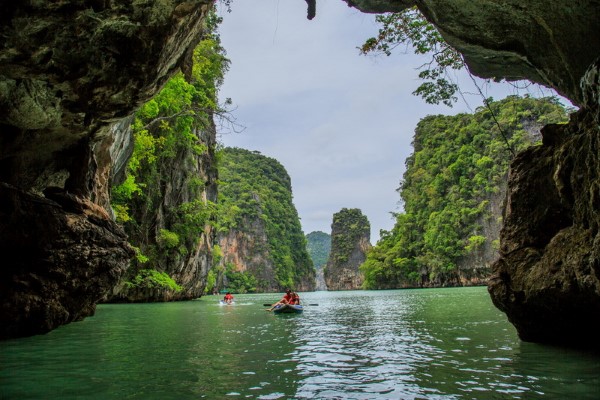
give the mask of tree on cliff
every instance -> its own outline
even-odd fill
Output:
[[[491,224],[499,225],[502,217],[499,213],[493,214],[490,207],[490,200],[504,193],[509,162],[512,157],[491,113],[487,108],[480,108],[473,114],[461,114],[454,116],[429,116],[421,120],[416,128],[413,142],[414,152],[406,161],[406,169],[399,191],[404,207],[403,212],[395,214],[396,222],[392,230],[383,233],[379,242],[368,254],[367,260],[361,268],[365,275],[365,288],[388,288],[453,285],[472,278],[480,282],[487,277],[490,270],[483,268],[471,277],[462,276],[461,263],[487,246],[492,248],[498,244],[498,230],[494,230],[495,237],[486,236],[484,226]],[[490,103],[493,113],[508,134],[509,145],[518,152],[540,140],[539,130],[544,124],[564,122],[567,118],[565,109],[553,98],[537,99],[512,96],[501,101]]]
[[[200,263],[210,263],[211,250],[207,244],[200,245],[201,240],[206,241],[205,235],[215,211],[214,199],[216,190],[215,177],[212,168],[215,146],[215,130],[212,113],[218,110],[217,93],[228,65],[216,31],[217,19],[214,14],[208,19],[207,34],[194,50],[191,74],[187,79],[183,73],[176,74],[153,99],[144,104],[136,114],[132,125],[134,148],[128,163],[124,183],[113,187],[111,202],[118,222],[123,224],[131,243],[137,249],[138,254],[119,289],[118,297],[136,301],[199,297],[204,285]],[[185,282],[177,282],[177,273],[187,277]]]
[[[359,270],[359,266],[365,261],[366,255],[371,246],[369,242],[370,236],[370,224],[366,216],[365,217],[359,209],[350,209],[344,208],[333,216],[331,239],[331,250],[327,264],[324,270],[324,277],[328,290],[355,290],[361,288],[364,280],[363,273]]]
[[[219,153],[219,189],[217,221],[218,225],[218,241],[223,254],[221,269],[226,273],[230,284],[238,279],[241,273],[249,276],[254,285],[234,288],[228,285],[229,289],[241,291],[278,291],[288,287],[304,291],[315,289],[315,269],[306,249],[306,239],[302,231],[298,214],[292,200],[291,180],[284,167],[276,160],[256,152],[238,148],[224,148]]]
[[[431,61],[419,67],[421,71],[418,76],[425,81],[412,93],[422,97],[427,103],[434,104],[442,103],[448,106],[457,101],[456,93],[459,89],[457,84],[448,78],[447,70],[452,69],[456,70],[464,68],[464,63],[460,54],[445,41],[435,26],[428,22],[416,7],[412,7],[401,12],[376,15],[376,20],[381,26],[377,36],[367,39],[360,48],[361,54],[380,54],[391,55],[393,50],[401,46],[407,47],[411,45],[415,54],[431,55]]]

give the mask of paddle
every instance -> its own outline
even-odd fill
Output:
[[[268,307],[273,306],[271,305],[275,303],[268,304],[270,303],[267,303],[263,304],[263,306]],[[315,306],[319,306],[319,304],[304,304],[302,305]]]

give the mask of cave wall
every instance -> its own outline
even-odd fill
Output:
[[[590,73],[583,81],[583,91],[593,95],[584,97],[584,107],[572,116],[567,125],[548,125],[542,129],[543,146],[531,148],[519,154],[511,165],[508,200],[505,221],[501,234],[501,256],[494,266],[494,274],[488,287],[495,305],[505,312],[523,340],[580,347],[600,349],[600,331],[595,316],[600,315],[600,121],[597,107],[600,61],[590,68]]]
[[[109,202],[109,189],[112,182],[122,176],[123,166],[131,151],[128,119],[138,106],[152,97],[174,73],[191,67],[191,52],[201,36],[204,16],[213,3],[208,0],[173,1],[150,0],[64,0],[57,2],[28,1],[18,2],[0,1],[0,181],[2,185],[0,208],[3,259],[11,260],[0,267],[1,291],[0,338],[41,333],[92,314],[96,303],[111,290],[127,267],[133,254],[120,227],[112,222]]]
[[[124,132],[123,119],[158,90],[175,70],[189,68],[189,53],[200,36],[201,21],[211,1],[205,0],[180,1],[140,0],[69,0],[47,1],[0,2],[0,183],[0,226],[7,241],[3,245],[3,259],[26,261],[2,265],[0,278],[4,286],[0,292],[3,307],[0,315],[1,337],[39,333],[92,313],[94,301],[117,280],[131,255],[121,231],[107,217],[108,182],[116,178],[114,160],[122,158],[116,149],[128,150],[126,135],[118,138],[117,132]],[[513,164],[508,192],[506,223],[501,235],[501,253],[490,288],[492,299],[508,316],[524,340],[592,345],[600,332],[589,322],[598,314],[599,290],[598,217],[600,186],[598,165],[599,107],[598,58],[600,54],[600,8],[597,0],[570,2],[555,0],[510,1],[506,0],[344,0],[365,12],[397,11],[416,4],[450,44],[463,53],[469,69],[480,77],[526,79],[552,87],[582,108],[567,127],[546,127],[543,147],[520,154]],[[54,268],[67,258],[69,267],[63,274]],[[91,277],[98,277],[94,288],[82,283]],[[111,248],[111,263],[100,262]]]

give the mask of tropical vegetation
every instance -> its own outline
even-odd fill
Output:
[[[461,55],[445,41],[435,26],[428,22],[416,6],[397,13],[385,13],[376,16],[376,21],[380,27],[377,35],[366,40],[360,48],[361,54],[383,54],[390,56],[397,47],[405,49],[410,46],[415,54],[427,55],[431,57],[430,61],[418,67],[420,71],[418,77],[423,81],[412,94],[420,96],[428,103],[433,104],[442,103],[450,107],[458,99],[456,94],[459,90],[458,86],[448,75],[448,70],[458,70],[464,68],[464,62]]]
[[[414,151],[406,161],[406,170],[398,190],[403,206],[403,211],[395,214],[396,221],[392,231],[383,231],[380,241],[368,254],[366,262],[360,267],[365,275],[365,288],[417,287],[427,285],[441,285],[457,277],[460,260],[488,243],[497,247],[498,237],[486,237],[481,224],[487,219],[499,219],[502,215],[491,215],[489,205],[490,199],[501,192],[506,185],[508,167],[514,153],[540,142],[539,130],[544,124],[565,122],[567,118],[566,109],[554,98],[537,99],[526,97],[511,96],[501,101],[489,102],[489,107],[477,109],[474,114],[461,114],[454,116],[429,116],[421,120],[416,127],[413,143]]]
[[[217,101],[217,92],[229,63],[220,44],[216,28],[220,20],[214,12],[207,18],[205,35],[193,52],[193,65],[188,77],[181,72],[172,77],[155,97],[143,105],[135,115],[131,126],[134,144],[133,151],[127,165],[123,182],[113,187],[111,202],[118,222],[122,223],[137,254],[129,271],[129,280],[124,287],[154,287],[161,286],[166,289],[179,291],[180,287],[167,279],[166,271],[168,265],[176,265],[196,246],[207,225],[211,224],[215,217],[216,205],[206,197],[205,190],[209,183],[198,172],[199,159],[210,159],[215,151],[213,114],[224,111]]]
[[[306,249],[306,239],[302,231],[297,211],[292,200],[291,180],[285,169],[277,160],[263,155],[258,152],[237,148],[224,148],[219,153],[218,232],[220,238],[233,231],[240,232],[248,237],[264,234],[266,238],[265,246],[255,237],[253,242],[257,245],[251,251],[265,255],[265,264],[274,265],[272,280],[279,289],[287,287],[295,288],[307,281],[314,281],[314,267]],[[259,292],[273,285],[251,271],[241,271],[233,266],[226,266],[226,272],[229,282],[243,283],[243,290],[249,291],[253,285]],[[257,233],[256,226],[263,231]]]

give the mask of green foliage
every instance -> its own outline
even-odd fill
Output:
[[[475,114],[461,114],[454,116],[429,116],[421,120],[416,128],[413,142],[414,152],[406,161],[406,170],[399,191],[405,210],[395,215],[396,223],[391,231],[382,233],[381,239],[368,254],[367,260],[360,268],[365,274],[365,288],[387,288],[411,286],[419,286],[433,280],[443,280],[455,273],[460,258],[480,248],[487,242],[497,249],[498,241],[496,237],[485,237],[482,233],[482,220],[499,216],[489,215],[489,200],[505,183],[511,155],[488,108],[479,108]],[[531,133],[542,127],[539,121],[555,123],[565,122],[567,118],[565,109],[553,98],[536,99],[511,96],[501,101],[489,104],[508,139],[510,146],[519,152],[540,139]]]
[[[237,148],[225,148],[220,151],[219,176],[220,181],[219,188],[217,228],[223,233],[235,230],[247,233],[259,221],[264,227],[267,239],[267,249],[255,249],[269,256],[275,268],[275,280],[280,287],[294,287],[303,280],[314,276],[314,268],[306,249],[306,239],[302,231],[298,215],[292,200],[291,181],[284,167],[274,159],[261,155],[260,153]],[[270,286],[265,282],[258,282],[259,288]]]
[[[174,248],[178,247],[179,243],[179,236],[174,232],[172,232],[166,229],[160,229],[158,237],[158,242],[162,245],[167,248]]]
[[[486,241],[487,240],[485,236],[479,235],[475,235],[468,238],[468,242],[465,248],[466,253],[470,253],[482,247],[483,245]]]
[[[247,272],[240,272],[236,271],[234,266],[230,264],[226,264],[225,274],[229,283],[228,288],[229,291],[235,293],[252,293],[256,292],[257,288],[258,281],[251,273]]]
[[[195,247],[206,228],[215,217],[216,207],[206,196],[206,186],[215,183],[205,181],[198,176],[198,165],[211,158],[215,147],[213,136],[214,129],[213,114],[223,112],[217,101],[217,95],[229,62],[225,56],[216,29],[220,19],[213,13],[206,21],[206,29],[203,38],[194,50],[191,75],[185,78],[182,72],[175,74],[155,97],[140,107],[131,126],[134,140],[134,148],[126,169],[126,177],[123,183],[112,188],[111,202],[119,222],[123,224],[131,243],[141,249],[129,273],[136,276],[129,281],[137,286],[139,276],[148,281],[149,271],[140,276],[141,271],[166,269],[181,262],[182,257]],[[145,268],[141,270],[141,263],[146,263]],[[159,281],[157,274],[152,281]]]
[[[140,248],[135,246],[132,246],[135,252],[135,258],[138,264],[143,264],[149,261],[149,258],[143,254]]]
[[[320,231],[310,232],[307,236],[306,234],[307,244],[307,250],[311,258],[316,269],[319,269],[325,266],[328,260],[331,249],[331,236],[328,234]]]
[[[415,54],[431,54],[431,62],[420,67],[419,78],[425,81],[412,93],[422,97],[427,103],[434,104],[442,103],[450,107],[458,99],[455,95],[458,90],[458,86],[446,78],[446,73],[448,69],[458,70],[464,67],[464,63],[460,54],[446,43],[436,28],[426,20],[415,6],[398,13],[392,13],[377,15],[376,20],[381,26],[377,36],[367,39],[360,49],[362,54],[375,53],[381,53],[389,56],[396,47],[400,46],[407,47],[411,45]]]
[[[204,291],[205,294],[210,293],[212,293],[214,288],[215,288],[217,281],[217,273],[215,270],[211,269],[207,274],[206,283]]]
[[[370,233],[370,224],[366,216],[363,215],[360,209],[350,209],[344,208],[333,215],[331,252],[330,253],[329,259],[336,264],[341,264],[347,262],[354,249],[361,238],[365,238],[369,239]]]
[[[125,282],[125,286],[131,288],[137,288],[154,289],[159,288],[171,290],[177,292],[181,291],[182,287],[177,284],[169,275],[164,272],[153,269],[140,269],[134,278],[127,282]]]

